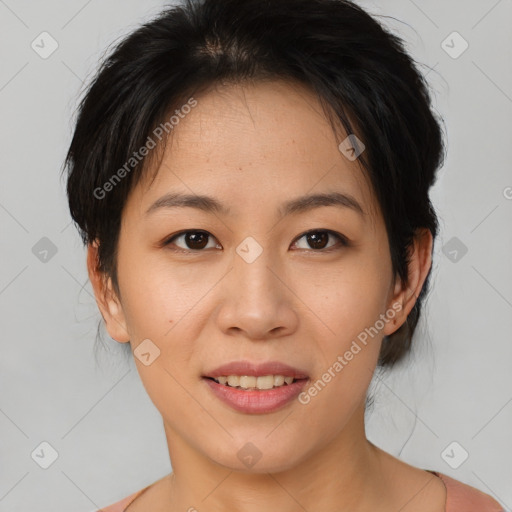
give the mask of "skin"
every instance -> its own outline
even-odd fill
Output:
[[[337,148],[344,137],[335,136],[315,96],[301,86],[278,82],[238,86],[220,86],[197,98],[198,104],[173,131],[154,181],[145,178],[132,191],[123,210],[118,257],[119,297],[113,290],[111,280],[96,271],[97,244],[88,247],[88,272],[109,335],[120,343],[130,343],[133,350],[148,337],[159,348],[160,356],[147,366],[134,358],[146,392],[162,415],[173,473],[159,480],[129,506],[127,510],[180,511],[272,510],[291,511],[443,511],[446,497],[444,485],[435,475],[408,465],[377,448],[366,439],[364,427],[365,398],[376,364],[383,336],[394,332],[406,319],[420,291],[431,264],[432,237],[428,231],[419,232],[412,249],[408,284],[394,279],[386,230],[377,200],[357,161],[349,161]],[[295,400],[282,409],[268,414],[246,414],[235,411],[215,397],[202,378],[205,373],[228,361],[247,359],[255,361],[278,360],[304,370],[315,383],[360,334],[395,304],[402,308],[384,327],[306,406]],[[350,194],[362,206],[364,216],[347,207],[325,206],[279,218],[277,211],[283,202],[309,193],[334,191]],[[232,214],[209,213],[188,207],[160,209],[145,217],[145,210],[167,192],[209,194],[230,208]],[[206,248],[193,251],[182,236],[174,239],[174,245],[162,246],[163,241],[185,230],[203,230],[211,234]],[[309,244],[304,232],[314,229],[328,229],[348,237],[349,245],[343,246],[333,234],[319,250]],[[262,254],[249,264],[235,252],[238,245],[250,235],[262,246]],[[257,464],[247,469],[236,454],[249,441],[263,454]]]

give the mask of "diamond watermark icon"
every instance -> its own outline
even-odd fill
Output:
[[[33,450],[31,454],[31,458],[43,469],[47,469],[56,461],[58,457],[58,453],[49,442],[43,441]]]
[[[448,259],[454,263],[458,263],[466,254],[468,252],[468,248],[460,239],[456,237],[452,237],[442,248],[442,252]]]
[[[247,237],[237,246],[236,251],[238,255],[248,263],[252,263],[260,256],[263,251],[263,249],[259,243],[252,237]]]
[[[262,456],[262,452],[252,443],[248,442],[236,453],[239,459],[246,467],[251,468],[260,460]]]
[[[341,142],[338,147],[339,151],[348,159],[352,161],[356,160],[365,150],[365,145],[355,134],[351,134]]]
[[[443,40],[441,44],[441,48],[453,59],[457,59],[466,51],[469,46],[468,42],[464,39],[460,33],[453,31]]]
[[[469,454],[464,448],[464,447],[457,442],[453,441],[442,451],[441,456],[444,461],[453,469],[456,469],[462,465],[468,458]]]
[[[47,32],[43,31],[33,40],[31,44],[31,48],[43,59],[47,59],[57,50],[59,46],[57,41]]]
[[[57,247],[50,239],[46,237],[42,237],[32,248],[32,253],[43,263],[47,263],[57,252]]]
[[[145,339],[137,346],[133,352],[136,357],[146,366],[148,366],[154,362],[160,355],[160,350],[156,344],[149,339]]]

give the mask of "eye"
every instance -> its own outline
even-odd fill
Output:
[[[182,239],[186,247],[182,247],[183,252],[192,251],[200,251],[206,248],[215,248],[215,243],[212,247],[208,247],[208,239],[213,236],[205,231],[195,230],[197,231],[186,231],[179,233],[164,241],[163,245],[166,246],[173,244],[176,245],[175,241]]]
[[[348,242],[346,238],[342,235],[338,233],[328,230],[312,230],[305,233],[299,238],[297,240],[305,239],[307,244],[316,251],[324,250],[326,252],[337,244],[332,244],[328,247],[327,244],[329,237],[333,237],[338,239],[341,246],[348,246]],[[308,250],[308,247],[299,247],[299,249],[304,249]],[[299,242],[295,242],[296,245]]]
[[[172,236],[163,242],[161,246],[167,246],[174,245],[178,247],[177,252],[199,252],[205,249],[218,247],[223,248],[218,244],[211,242],[212,245],[208,246],[210,237],[214,240],[216,239],[208,232],[200,230],[190,230],[181,232]],[[309,247],[298,247],[299,249],[312,250],[315,252],[323,251],[327,252],[338,244],[332,244],[328,245],[329,238],[335,238],[339,240],[338,245],[345,246],[349,245],[347,239],[342,235],[333,231],[327,230],[310,230],[299,237],[293,245],[297,245],[301,239],[305,239]],[[181,239],[184,246],[179,246],[176,242]]]

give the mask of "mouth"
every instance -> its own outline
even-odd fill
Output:
[[[250,376],[248,375],[226,375],[228,376],[208,377],[204,377],[225,386],[242,390],[251,391],[257,390],[262,391],[291,385],[297,381],[308,380],[305,378],[295,378],[290,376],[278,375]]]
[[[226,364],[201,377],[213,394],[223,402],[239,412],[254,414],[270,413],[279,409],[290,403],[298,396],[309,380],[309,376],[305,372],[284,364],[275,361],[259,364],[243,361]]]

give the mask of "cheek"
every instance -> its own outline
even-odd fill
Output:
[[[129,327],[135,338],[140,337],[150,337],[161,338],[164,343],[173,336],[174,331],[182,320],[185,320],[194,307],[207,292],[210,286],[207,275],[204,279],[198,279],[189,269],[170,265],[163,258],[153,259],[147,255],[133,253],[119,262],[120,285],[123,296],[123,308]]]
[[[297,278],[297,294],[302,297],[307,297],[305,301],[318,320],[323,339],[332,341],[328,343],[339,350],[367,328],[373,326],[381,314],[385,312],[390,282],[389,269],[386,265],[365,257],[361,254],[344,260],[338,265],[327,268],[314,274],[310,272],[308,277],[303,276]]]
[[[388,288],[390,267],[375,257],[366,257],[361,254],[351,259],[347,258],[335,271],[331,270],[324,276],[316,275],[317,282],[323,282],[325,286],[318,286],[310,291],[308,304],[315,313],[317,332],[311,334],[318,344],[315,348],[315,373],[310,386],[306,389],[301,401],[306,406],[311,405],[316,415],[321,415],[324,422],[331,424],[332,428],[338,428],[340,423],[344,421],[364,399],[376,365],[383,335],[383,326],[381,316],[385,312]]]
[[[180,422],[186,422],[189,414],[191,423],[202,411],[200,407],[194,407],[187,391],[197,386],[197,370],[198,348],[195,342],[200,336],[202,326],[200,298],[208,291],[208,282],[187,283],[182,274],[179,278],[167,268],[149,264],[143,267],[132,265],[125,284],[125,294],[123,304],[133,350],[144,340],[148,339],[155,344],[157,356],[151,364],[147,366],[137,359],[136,354],[134,358],[141,381],[154,405],[164,416],[167,411],[180,411]]]
[[[367,266],[364,272],[340,273],[337,279],[333,279],[323,293],[317,292],[313,299],[318,306],[317,313],[322,322],[316,322],[323,334],[316,336],[314,375],[309,385],[299,397],[299,401],[311,414],[315,418],[315,422],[323,424],[332,436],[344,425],[364,400],[376,366],[383,335],[379,319],[385,308],[385,286],[381,285],[375,272],[369,272]]]

